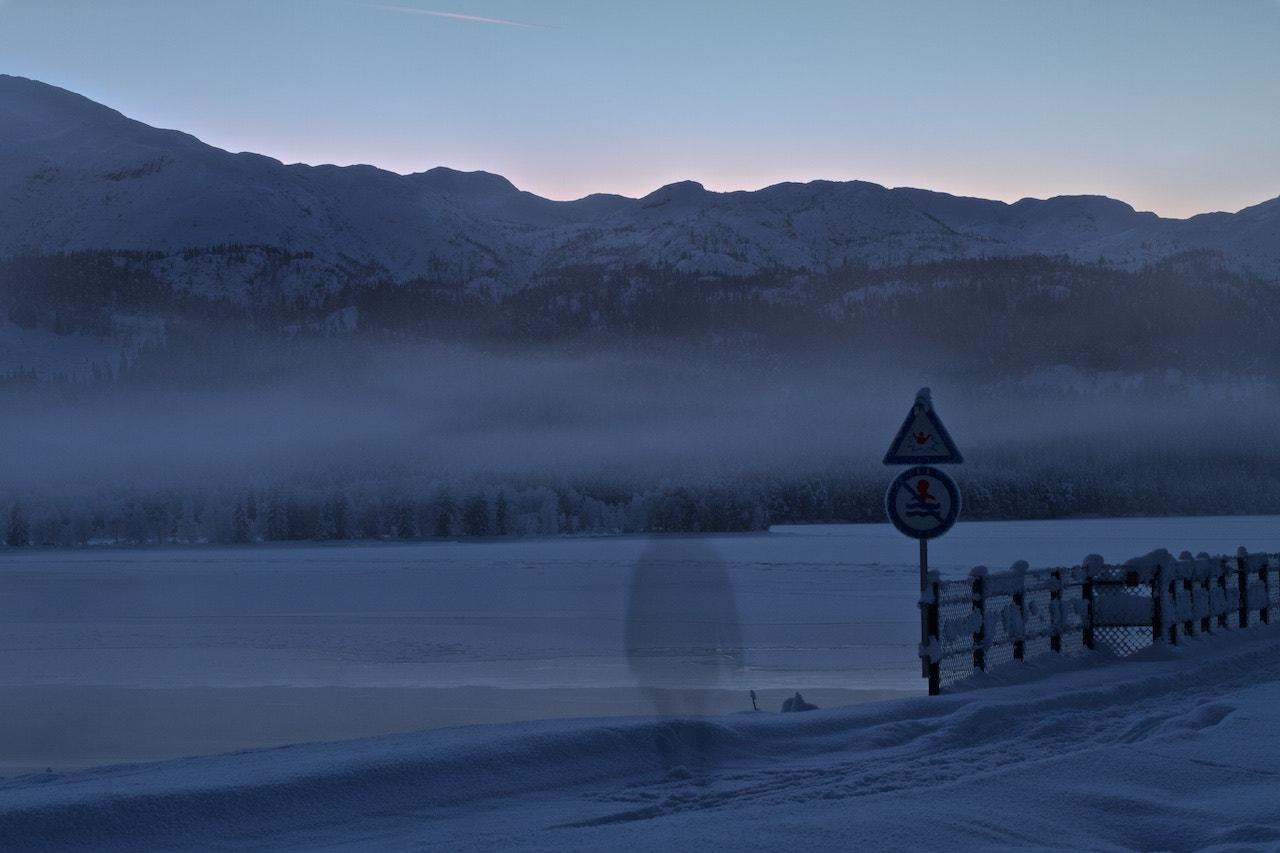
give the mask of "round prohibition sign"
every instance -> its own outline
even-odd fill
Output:
[[[886,493],[885,502],[887,515],[895,528],[908,537],[919,539],[931,539],[942,535],[954,525],[961,508],[960,492],[954,481],[942,471],[930,466],[916,466],[901,473],[891,483]]]

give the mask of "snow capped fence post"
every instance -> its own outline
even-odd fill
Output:
[[[1227,558],[1221,557],[1218,561],[1218,569],[1216,578],[1218,593],[1220,597],[1219,604],[1216,608],[1217,614],[1218,627],[1224,629],[1228,627],[1228,612],[1230,605],[1227,578],[1230,571],[1227,564]]]
[[[1181,618],[1184,636],[1194,636],[1196,630],[1194,593],[1195,589],[1193,578],[1188,570],[1190,567],[1181,562],[1178,566],[1182,582],[1178,591],[1180,600],[1177,612]]]
[[[1238,550],[1237,559],[1239,570],[1242,622],[1249,611],[1257,611],[1260,623],[1268,624],[1270,620],[1270,608],[1272,597],[1272,584],[1268,569],[1272,559],[1267,553],[1250,554],[1243,547]]]
[[[1062,631],[1064,620],[1061,610],[1062,572],[1059,568],[1051,572],[1050,597],[1050,650],[1060,654],[1062,649]]]
[[[1240,628],[1248,628],[1249,624],[1249,570],[1244,556],[1235,554],[1235,587],[1240,603]]]
[[[986,638],[987,634],[985,589],[986,571],[985,567],[979,567],[972,570],[974,621],[976,627],[973,636],[973,668],[978,671],[986,671]]]
[[[1027,612],[1025,604],[1026,574],[1029,567],[1025,561],[1017,561],[1011,569],[1014,575],[1014,586],[1010,593],[1011,600],[1014,641],[1013,646],[1013,658],[1018,661],[1024,661],[1025,651]]]
[[[1202,553],[1193,559],[1198,578],[1199,584],[1196,595],[1196,613],[1199,619],[1201,633],[1211,633],[1213,626],[1213,612],[1212,563],[1206,554]]]
[[[1260,611],[1260,618],[1263,623],[1269,623],[1270,609],[1270,602],[1275,596],[1271,595],[1272,586],[1279,578],[1269,577],[1269,570],[1273,559],[1264,555],[1259,569],[1264,595],[1264,605]],[[1276,563],[1280,566],[1280,558]]]
[[[939,616],[941,583],[939,573],[935,571],[928,574],[926,591],[922,594],[921,603],[926,643],[921,650],[921,656],[924,662],[928,684],[928,695],[940,695],[942,644],[940,633],[940,620]]]
[[[1082,644],[1085,649],[1093,651],[1095,647],[1094,635],[1095,613],[1095,600],[1092,574],[1086,574],[1082,580],[1081,589],[1082,598],[1086,603],[1086,611],[1082,629]]]
[[[1155,564],[1152,586],[1153,594],[1153,642],[1160,642],[1166,635],[1171,646],[1177,644],[1177,628],[1174,610],[1174,582],[1169,580],[1165,562],[1161,561]]]

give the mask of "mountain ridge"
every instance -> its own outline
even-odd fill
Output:
[[[312,257],[312,264],[279,278],[286,294],[304,292],[322,277],[350,280],[354,271],[392,281],[428,278],[516,293],[565,268],[594,265],[621,270],[638,264],[700,275],[742,277],[769,271],[802,274],[854,265],[874,268],[947,259],[1053,254],[1133,270],[1187,251],[1217,251],[1235,268],[1280,286],[1280,198],[1233,213],[1208,213],[1184,220],[1166,219],[1103,196],[1061,196],[1008,203],[911,188],[890,189],[866,181],[781,183],[755,191],[711,192],[693,180],[669,184],[639,199],[598,193],[573,201],[553,201],[519,189],[502,175],[439,168],[404,176],[371,166],[287,165],[261,154],[224,152],[178,130],[158,130],[69,91],[23,78],[0,76],[0,249],[0,256],[85,250],[177,251],[226,244],[269,246]]]

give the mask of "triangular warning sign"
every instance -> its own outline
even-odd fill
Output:
[[[949,464],[963,463],[963,458],[932,406],[929,388],[923,388],[917,393],[916,400],[883,460],[884,465]]]

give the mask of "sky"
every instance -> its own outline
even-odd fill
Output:
[[[521,188],[552,199],[574,199],[599,191],[638,197],[674,181],[695,180],[716,191],[752,190],[783,181],[860,180],[1010,201],[1068,194],[1103,194],[1170,218],[1246,207],[1280,196],[1279,0],[965,0],[791,0],[645,0],[0,0],[0,70],[76,91],[150,125],[186,131],[221,149],[262,153],[289,163],[367,163],[405,174],[442,166],[499,173]]]

